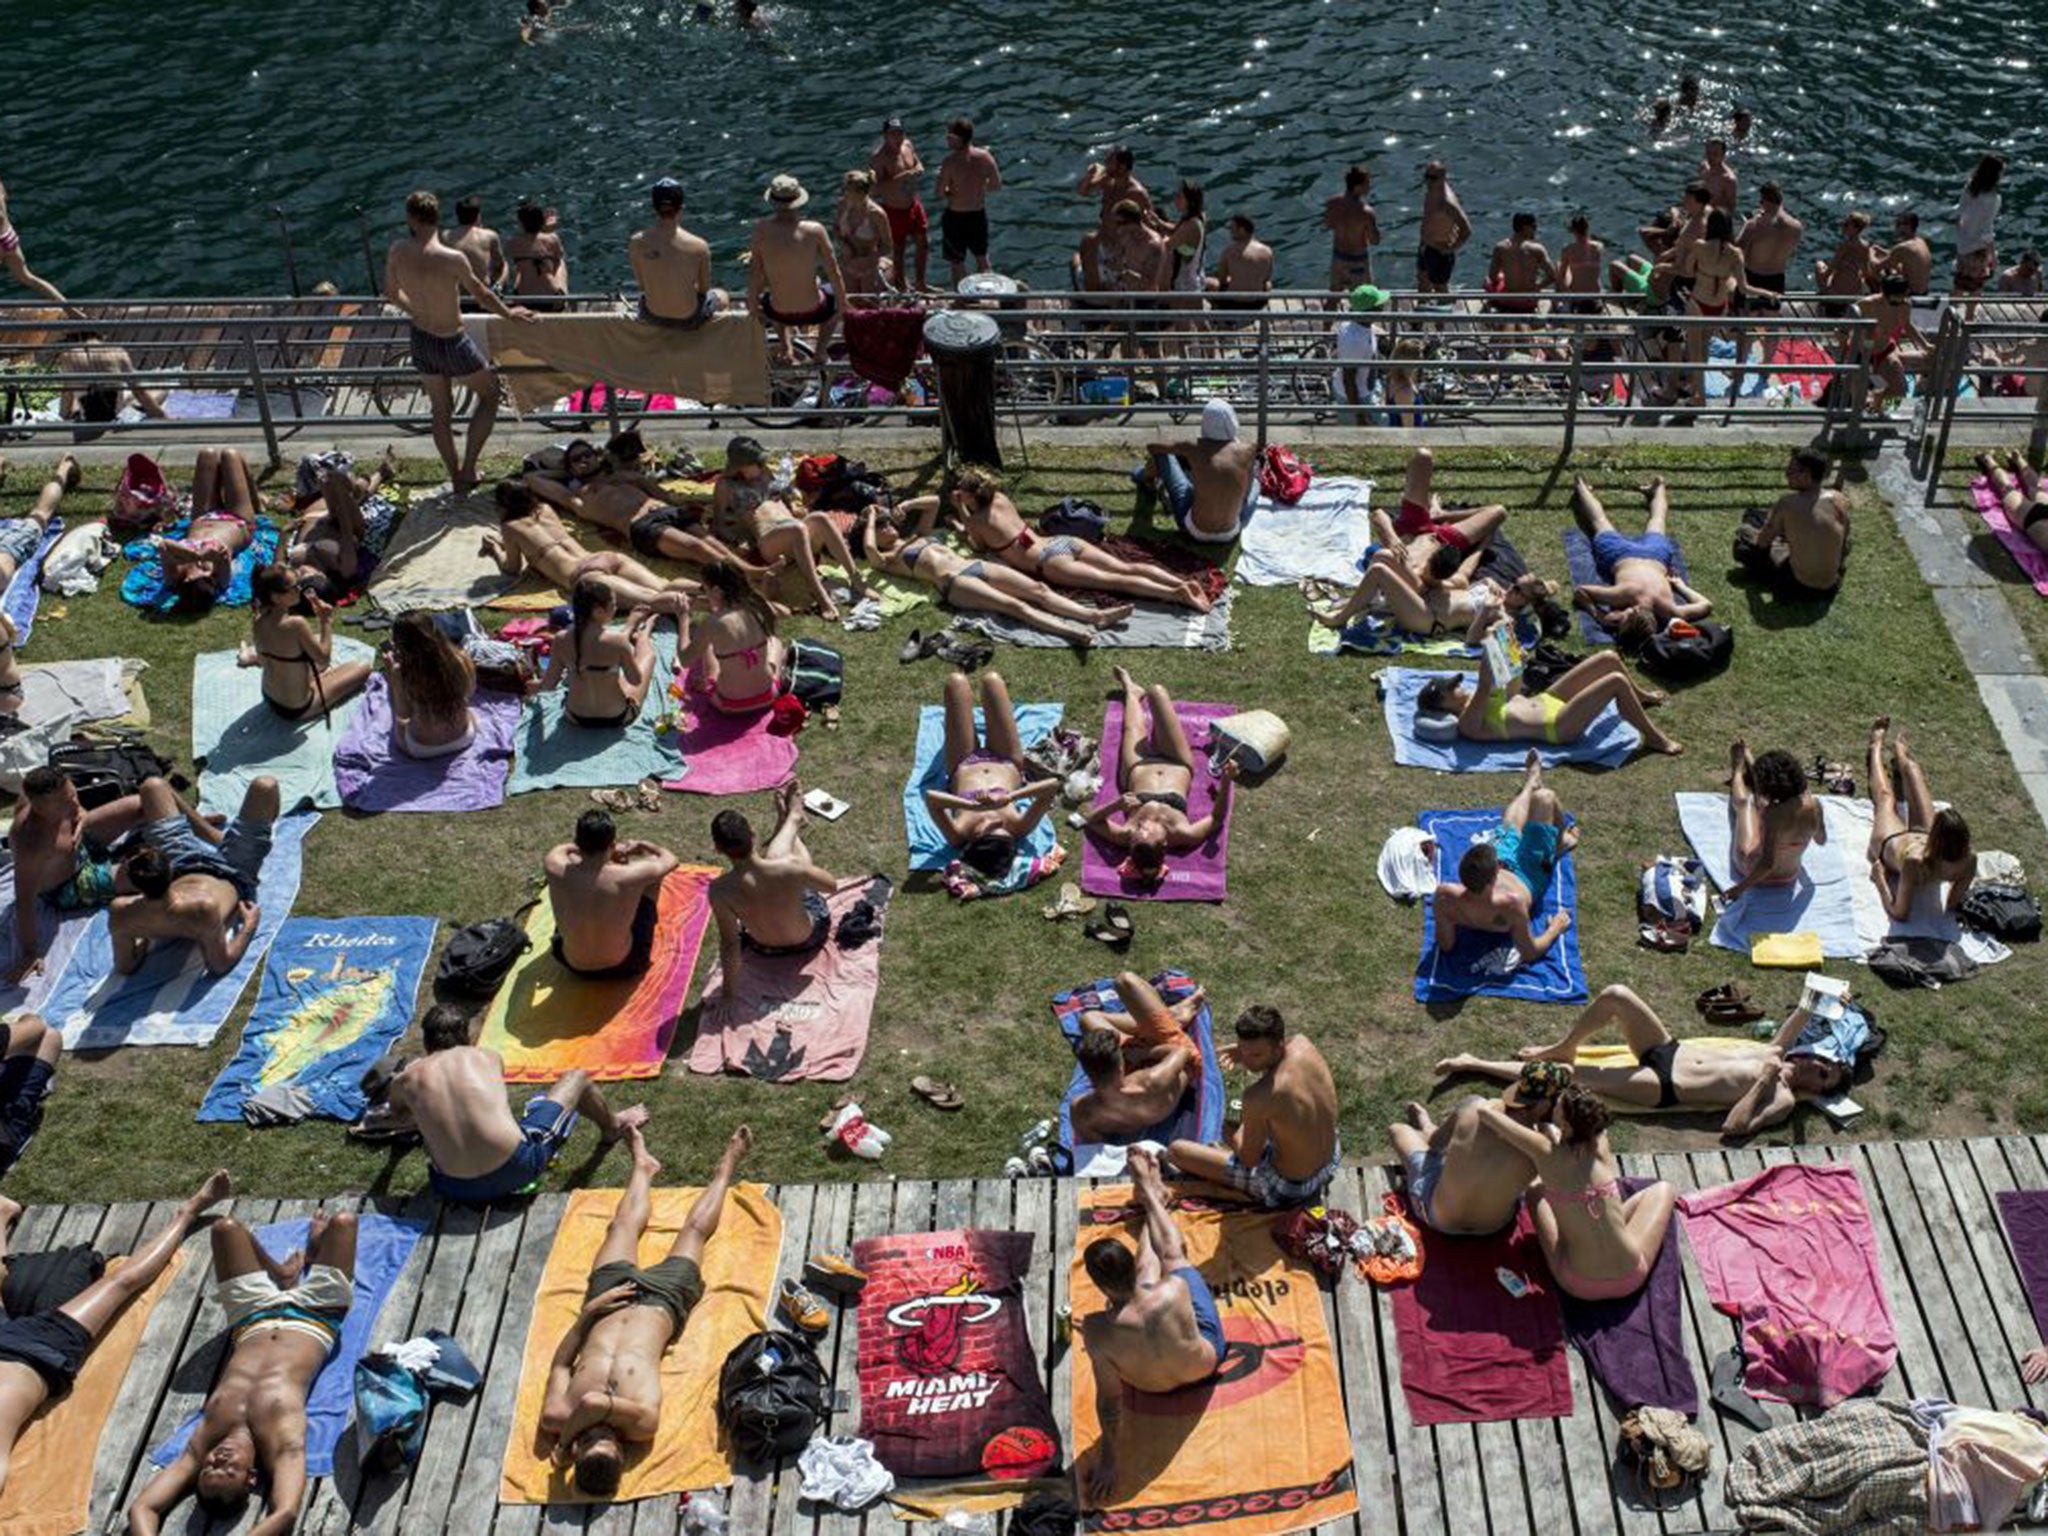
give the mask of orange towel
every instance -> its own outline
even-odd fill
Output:
[[[748,1184],[730,1188],[719,1226],[702,1262],[705,1293],[661,1363],[662,1403],[658,1436],[651,1445],[630,1447],[617,1502],[662,1496],[729,1483],[734,1469],[715,1416],[719,1372],[728,1354],[745,1337],[766,1328],[768,1299],[777,1275],[783,1220],[760,1186]],[[622,1191],[585,1189],[571,1196],[546,1264],[525,1348],[517,1400],[503,1461],[499,1500],[516,1504],[599,1502],[577,1492],[536,1448],[536,1433],[552,1355],[583,1306],[587,1280]],[[651,1218],[639,1245],[637,1262],[648,1267],[666,1256],[701,1188],[656,1188]]]
[[[96,1342],[69,1395],[43,1408],[18,1438],[4,1492],[0,1492],[0,1531],[10,1536],[70,1536],[88,1529],[94,1454],[152,1312],[184,1260],[178,1253],[155,1282],[123,1310],[108,1333]],[[127,1260],[118,1257],[109,1263],[110,1271]]]
[[[1230,1536],[1278,1536],[1338,1519],[1358,1508],[1351,1472],[1351,1448],[1339,1379],[1316,1280],[1307,1268],[1284,1257],[1273,1243],[1270,1213],[1184,1209],[1174,1212],[1191,1264],[1201,1271],[1218,1304],[1226,1339],[1225,1363],[1212,1381],[1164,1396],[1127,1393],[1118,1446],[1119,1482],[1111,1505],[1123,1529],[1198,1526]],[[1101,1432],[1096,1413],[1094,1376],[1083,1337],[1082,1321],[1106,1305],[1082,1263],[1087,1245],[1119,1234],[1134,1246],[1141,1225],[1133,1208],[1121,1224],[1102,1215],[1130,1207],[1129,1185],[1085,1192],[1070,1281],[1074,1328],[1072,1435],[1076,1466],[1084,1488]]]

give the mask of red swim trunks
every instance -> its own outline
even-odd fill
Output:
[[[928,216],[921,199],[916,198],[906,207],[885,206],[884,210],[888,219],[892,240],[898,244],[905,242],[913,233],[922,234],[928,230]]]
[[[1462,552],[1470,552],[1471,542],[1457,525],[1433,520],[1427,508],[1405,499],[1401,503],[1395,522],[1396,530],[1404,539],[1430,535],[1446,546]]]

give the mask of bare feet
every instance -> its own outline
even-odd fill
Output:
[[[1160,1176],[1157,1156],[1149,1148],[1133,1147],[1127,1153],[1126,1166],[1136,1184],[1148,1184],[1158,1180]]]
[[[644,1174],[650,1183],[660,1175],[663,1166],[647,1147],[638,1122],[625,1129],[625,1137],[636,1174]]]
[[[1559,839],[1560,852],[1568,852],[1576,848],[1580,840],[1580,825],[1575,822],[1562,829]]]
[[[217,1169],[195,1191],[186,1203],[195,1215],[231,1196],[233,1192],[232,1178],[226,1169]]]
[[[1410,1101],[1404,1106],[1403,1117],[1407,1124],[1425,1136],[1432,1134],[1434,1130],[1433,1122],[1424,1105],[1417,1101]]]
[[[1098,630],[1110,629],[1122,624],[1130,617],[1134,610],[1134,606],[1128,602],[1099,610],[1092,622]]]
[[[645,1105],[632,1105],[616,1111],[613,1118],[614,1134],[606,1140],[614,1142],[621,1138],[636,1135],[650,1121],[651,1113]]]
[[[734,1130],[722,1155],[721,1167],[728,1175],[738,1167],[753,1147],[753,1133],[748,1125],[742,1124]]]
[[[1525,777],[1540,777],[1541,769],[1541,754],[1539,750],[1532,746],[1525,752],[1524,767]]]
[[[1112,667],[1112,677],[1119,690],[1127,693],[1136,691],[1134,681],[1126,667],[1118,665]]]
[[[1205,614],[1210,612],[1213,605],[1202,582],[1191,577],[1184,585],[1185,593],[1184,602],[1195,611]]]
[[[1525,1061],[1548,1060],[1570,1065],[1575,1061],[1576,1052],[1561,1042],[1545,1046],[1524,1046],[1517,1049],[1517,1058]]]
[[[1652,499],[1665,488],[1666,482],[1662,476],[1653,476],[1649,480],[1638,487],[1639,492],[1646,500]]]
[[[1993,455],[1987,451],[1980,451],[1975,457],[1974,461],[1980,473],[1989,479],[1998,467]]]
[[[1749,788],[1749,769],[1751,758],[1746,739],[1738,736],[1731,745],[1729,771],[1723,782],[1733,788],[1739,785],[1745,789]]]
[[[1663,690],[1644,687],[1638,683],[1637,690],[1639,700],[1645,708],[1658,708],[1669,701],[1669,693]]]
[[[1895,758],[1902,758],[1911,754],[1907,743],[1905,727],[1896,727],[1890,733],[1890,741]]]
[[[1660,734],[1645,739],[1650,749],[1663,755],[1680,756],[1686,751],[1684,745]]]
[[[81,474],[79,462],[73,455],[67,453],[60,458],[54,477],[67,492],[76,488],[80,480]]]
[[[23,1213],[25,1207],[20,1203],[0,1195],[0,1235],[10,1232]]]
[[[1886,734],[1891,724],[1891,718],[1887,715],[1881,715],[1874,720],[1869,733],[1870,746],[1876,750],[1882,750]]]
[[[399,476],[400,468],[399,459],[396,454],[394,445],[386,445],[379,460],[377,468],[385,483],[395,482]]]
[[[1476,1058],[1465,1053],[1439,1060],[1432,1071],[1439,1077],[1446,1077],[1475,1071]]]

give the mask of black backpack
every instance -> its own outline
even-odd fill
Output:
[[[461,926],[451,935],[437,963],[436,987],[460,996],[482,1000],[492,998],[512,967],[531,947],[531,940],[516,917],[499,917]]]
[[[52,747],[47,766],[64,774],[71,782],[83,807],[89,811],[136,793],[144,780],[151,777],[170,777],[172,764],[141,741],[124,740],[102,745],[76,740]]]
[[[1961,916],[1970,925],[2001,940],[2035,942],[2042,936],[2043,910],[2026,888],[2019,885],[1988,883],[1972,887],[1961,909]]]
[[[1691,625],[1698,633],[1672,634],[1668,628],[1654,636],[1643,646],[1636,659],[1643,670],[1665,680],[1683,682],[1705,677],[1724,668],[1732,655],[1735,635],[1725,624],[1703,618]]]
[[[751,1334],[732,1350],[721,1367],[717,1414],[739,1459],[758,1466],[772,1463],[780,1456],[794,1456],[808,1443],[829,1411],[830,1391],[828,1377],[809,1340],[793,1333],[773,1330]]]

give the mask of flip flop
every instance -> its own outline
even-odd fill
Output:
[[[899,662],[906,665],[921,659],[930,653],[926,648],[926,638],[920,630],[914,628],[907,639],[899,650]]]
[[[1103,917],[1087,924],[1084,929],[1084,936],[1120,951],[1128,947],[1134,932],[1127,913],[1123,913],[1120,907],[1113,904],[1105,912]],[[1117,920],[1121,913],[1121,925]]]
[[[1059,921],[1070,916],[1086,916],[1094,911],[1097,904],[1094,898],[1085,896],[1073,882],[1064,882],[1061,887],[1057,899],[1042,909],[1042,916],[1049,921]]]
[[[1716,1006],[1748,1004],[1750,997],[1746,986],[1740,982],[1726,982],[1701,991],[1695,998],[1695,1008],[1704,1014]]]
[[[1771,1430],[1774,1421],[1768,1410],[1742,1387],[1744,1359],[1738,1349],[1731,1348],[1715,1359],[1711,1372],[1710,1402],[1716,1410],[1735,1418],[1759,1433]]]
[[[1657,952],[1674,953],[1686,953],[1689,949],[1691,934],[1689,929],[1681,926],[1662,923],[1645,924],[1639,926],[1639,945]]]
[[[949,1112],[956,1111],[964,1107],[964,1099],[953,1085],[921,1075],[912,1079],[911,1086],[915,1094],[936,1109]]]
[[[1135,928],[1127,906],[1114,902],[1107,905],[1104,912],[1105,923],[1113,931],[1120,935],[1123,942],[1128,943],[1135,934]]]
[[[1710,1007],[1704,1013],[1704,1021],[1711,1025],[1734,1026],[1751,1023],[1764,1017],[1766,1010],[1755,1004],[1729,1004]]]

